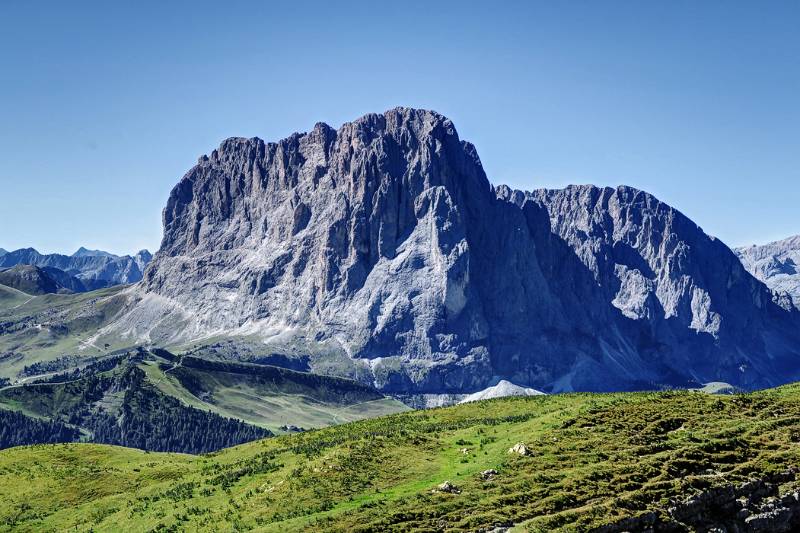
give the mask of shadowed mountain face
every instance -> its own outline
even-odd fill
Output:
[[[44,267],[40,268],[32,265],[20,265],[4,269],[0,268],[0,285],[4,285],[32,295],[38,295],[56,293],[64,294],[82,292],[87,292],[86,286],[79,279],[59,269],[52,267]]]
[[[132,256],[118,256],[106,252],[88,250],[81,248],[71,256],[56,254],[41,254],[32,248],[26,248],[0,254],[0,267],[12,267],[18,265],[30,265],[58,269],[67,275],[78,279],[83,286],[82,290],[70,289],[74,292],[79,292],[123,284],[133,283],[141,280],[143,270],[152,257],[148,250],[143,250]]]
[[[746,269],[754,276],[766,284],[777,293],[787,307],[791,305],[800,308],[800,235],[760,246],[752,246],[737,248],[735,252],[741,260]]]
[[[42,269],[29,265],[19,265],[5,270],[0,270],[0,285],[4,285],[32,295],[38,295],[59,292],[63,287],[50,275]]]
[[[746,387],[766,386],[800,377],[800,316],[774,303],[770,290],[748,273],[727,246],[710,237],[683,215],[644,192],[628,188],[571,187],[561,191],[520,192],[491,187],[473,145],[460,140],[451,121],[433,112],[398,108],[379,115],[368,115],[337,130],[320,123],[312,131],[269,144],[259,139],[228,139],[209,156],[203,156],[172,191],[164,212],[164,240],[133,296],[133,303],[111,329],[117,334],[163,342],[183,342],[219,334],[258,336],[271,349],[307,353],[313,371],[350,375],[371,382],[386,392],[472,392],[503,378],[544,391],[631,389],[721,380]]]

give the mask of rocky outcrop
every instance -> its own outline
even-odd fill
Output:
[[[525,445],[526,444],[519,442],[509,449],[507,453],[512,454],[518,454],[524,456],[529,456],[533,455],[532,450]]]
[[[750,481],[738,485],[728,484],[708,489],[682,501],[675,502],[661,513],[652,511],[593,529],[593,533],[615,533],[640,531],[665,532],[702,531],[707,532],[751,533],[763,532],[776,533],[798,531],[800,527],[800,494],[796,491],[781,493],[781,485],[795,479],[795,471],[790,470]]]
[[[732,252],[677,212],[640,190],[584,187],[527,193],[491,187],[474,147],[460,139],[451,121],[431,111],[400,108],[369,115],[335,130],[325,124],[275,143],[239,138],[228,139],[194,166],[173,189],[163,213],[164,238],[141,283],[129,293],[133,304],[105,333],[164,343],[181,343],[216,336],[260,338],[266,352],[306,357],[312,371],[352,376],[391,393],[461,394],[483,389],[502,378],[544,391],[631,389],[721,381],[744,387],[767,386],[800,376],[800,317],[773,303],[770,291],[746,272]]]
[[[445,481],[437,486],[437,487],[430,492],[434,492],[432,493],[440,492],[454,494],[460,494],[461,492],[460,488],[459,488],[450,481]]]
[[[56,254],[41,254],[31,247],[0,254],[0,267],[12,267],[18,265],[31,265],[46,268],[53,268],[64,272],[69,276],[77,278],[86,290],[92,290],[116,285],[134,283],[142,279],[142,273],[153,256],[145,249],[132,256],[118,256],[105,252],[81,248],[71,256]],[[77,289],[72,292],[83,292]]]
[[[793,306],[800,308],[800,235],[760,246],[754,245],[735,249],[735,252],[747,270],[755,277],[763,282],[776,293],[776,300],[782,303],[784,307]]]

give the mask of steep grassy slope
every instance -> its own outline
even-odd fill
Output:
[[[304,428],[318,428],[403,411],[409,409],[398,401],[386,398],[374,389],[350,380],[294,371],[274,366],[227,362],[209,361],[193,357],[183,357],[180,364],[164,375],[165,379],[157,381],[164,391],[200,408],[207,407],[223,415],[237,418],[266,427],[277,432],[287,424]],[[157,369],[151,365],[150,371],[154,376]]]
[[[0,309],[5,309],[15,307],[31,299],[32,296],[13,288],[0,284]]]
[[[294,371],[274,366],[204,360],[190,356],[183,356],[178,363],[168,367],[155,361],[145,362],[141,367],[147,374],[150,381],[164,394],[178,399],[187,405],[263,427],[275,433],[285,433],[287,425],[306,429],[317,428],[405,411],[410,409],[399,401],[384,397],[374,389],[351,380]]]
[[[39,295],[59,292],[60,286],[47,272],[33,265],[17,265],[11,268],[0,270],[0,284],[10,287],[31,295]]]
[[[800,386],[794,385],[757,393],[720,397],[693,392],[564,395],[493,400],[428,411],[417,411],[260,441],[200,457],[150,453],[96,445],[50,445],[0,451],[0,524],[16,531],[43,531],[69,529],[103,531],[230,531],[252,529],[267,531],[470,531],[514,524],[519,531],[585,530],[632,516],[653,521],[675,520],[672,499],[680,500],[702,491],[781,473],[800,462]],[[798,489],[792,473],[770,478],[781,491]],[[523,441],[531,455],[509,453],[509,448]],[[702,509],[689,507],[699,517]],[[445,490],[436,489],[447,480]]]

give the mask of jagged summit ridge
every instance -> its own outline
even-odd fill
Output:
[[[773,303],[769,289],[749,275],[727,246],[705,234],[686,217],[646,193],[627,188],[571,187],[561,191],[520,192],[491,186],[473,146],[461,140],[450,120],[432,111],[400,108],[366,116],[335,129],[323,124],[273,144],[257,139],[229,138],[191,169],[173,189],[164,211],[164,240],[132,297],[135,302],[112,328],[115,332],[159,342],[184,342],[220,334],[258,336],[269,350],[309,355],[313,370],[353,376],[391,392],[470,392],[483,389],[497,377],[545,391],[637,388],[722,380],[747,387],[773,383],[798,372],[797,315]]]
[[[82,246],[70,257],[103,257],[116,258],[119,256],[100,250],[91,250]]]

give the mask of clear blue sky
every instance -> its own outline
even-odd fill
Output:
[[[323,121],[335,126],[369,112],[379,112],[398,105],[432,108],[452,118],[462,138],[475,142],[491,181],[520,188],[559,187],[570,183],[629,184],[649,191],[676,207],[730,245],[763,242],[800,232],[800,1],[541,2],[319,2],[42,2],[0,1],[0,248],[32,246],[44,252],[71,252],[81,245],[121,253],[157,247],[161,236],[160,213],[171,188],[200,155],[209,152],[228,136],[257,136],[273,141]]]

